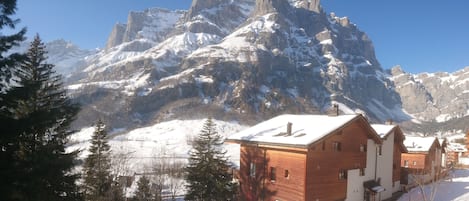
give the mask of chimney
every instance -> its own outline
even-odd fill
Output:
[[[333,104],[331,110],[329,112],[329,116],[339,116],[339,105],[337,104]]]
[[[290,122],[288,122],[287,127],[287,136],[291,136],[292,134],[292,123]]]
[[[388,119],[385,123],[387,125],[393,125],[393,120],[392,119]]]

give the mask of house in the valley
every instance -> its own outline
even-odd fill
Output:
[[[416,137],[406,136],[404,143],[409,153],[403,153],[401,160],[401,166],[404,170],[410,174],[409,179],[409,183],[411,184],[416,182],[421,183],[425,183],[430,182],[439,178],[442,170],[442,150],[439,142],[436,137]]]
[[[448,140],[444,139],[441,144],[442,150],[444,153],[442,160],[445,161],[441,164],[446,168],[451,168],[459,164],[459,158],[463,156],[467,151],[466,146],[458,143],[450,142]]]
[[[377,177],[381,181],[380,185],[387,189],[381,193],[381,198],[389,198],[395,193],[402,190],[401,185],[401,166],[400,168],[401,158],[401,154],[407,152],[407,150],[403,143],[405,137],[400,127],[396,125],[392,125],[392,121],[389,121],[384,124],[372,124],[371,126],[382,139],[382,145],[378,145],[378,150],[376,156],[377,161],[376,170]],[[407,179],[404,176],[403,179]]]
[[[375,170],[382,167],[377,161],[384,161],[377,155],[380,150],[384,152],[393,152],[387,145],[383,150],[383,140],[375,131],[362,115],[281,115],[261,123],[228,137],[227,142],[240,143],[240,168],[239,172],[240,192],[244,200],[291,200],[306,201],[343,200],[374,200],[387,199],[380,194],[385,191],[393,192],[392,179],[378,176],[382,174],[393,175],[393,154],[386,153],[390,159],[389,167],[383,168],[382,172]],[[400,131],[393,127],[383,136],[385,140],[391,140],[389,147],[394,147],[394,136],[399,141],[402,137]],[[381,185],[380,182],[390,182],[390,190]]]

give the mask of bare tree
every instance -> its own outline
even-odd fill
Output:
[[[179,194],[184,186],[184,170],[185,162],[181,159],[177,158],[177,156],[166,149],[167,148],[162,147],[159,151],[155,153],[152,162],[152,172],[153,176],[152,178],[155,185],[154,188],[156,192],[156,200],[159,201],[163,200],[163,197],[170,197],[172,201],[177,199],[176,198]],[[163,195],[164,191],[168,192],[170,195]]]
[[[185,184],[184,181],[184,168],[185,164],[181,161],[178,161],[174,155],[170,158],[170,162],[168,170],[168,179],[167,183],[168,189],[171,195],[170,195],[172,200],[175,201],[178,194]]]
[[[423,170],[415,171],[411,174],[409,174],[409,177],[412,181],[413,185],[415,185],[416,189],[421,197],[419,197],[419,200],[426,201],[434,201],[438,188],[440,181],[438,174],[432,175],[434,174],[430,174],[428,170],[427,170],[421,169]],[[412,191],[413,190],[409,191],[409,201],[413,200],[412,199]],[[440,170],[437,166],[434,171],[439,172]]]
[[[163,146],[157,153],[155,153],[153,161],[152,160],[153,178],[154,184],[157,185],[153,188],[156,190],[156,199],[157,201],[161,201],[162,199],[163,190],[165,186],[166,177],[167,171],[169,167],[169,162],[166,156],[166,150]]]
[[[121,145],[113,149],[111,153],[111,173],[114,177],[113,180],[119,182],[119,186],[123,188],[123,193],[125,197],[127,193],[127,187],[131,185],[132,180],[127,179],[133,175],[132,171],[131,173],[130,161],[133,156],[133,152],[129,151],[122,143]]]

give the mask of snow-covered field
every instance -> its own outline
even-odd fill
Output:
[[[159,123],[152,126],[140,128],[125,132],[108,131],[109,143],[113,154],[127,154],[130,158],[130,169],[134,172],[139,173],[148,171],[148,169],[157,158],[174,158],[183,160],[187,159],[191,146],[188,142],[201,132],[205,119],[199,120],[175,120]],[[71,142],[67,150],[70,151],[78,149],[81,150],[79,157],[84,159],[88,154],[87,148],[89,148],[91,136],[94,131],[93,127],[85,128],[71,136]],[[225,137],[248,127],[246,127],[236,122],[229,122],[214,120],[216,127],[218,133]],[[233,144],[225,144],[225,148],[227,151],[227,155],[234,164],[239,165],[239,145]]]
[[[430,196],[432,189],[436,189],[436,193],[433,201],[469,201],[469,169],[464,169],[460,170],[456,170],[446,179],[433,184],[426,185],[424,188],[426,193],[427,201],[431,201]],[[403,195],[398,201],[424,201],[424,197],[419,188],[413,188],[410,192]]]

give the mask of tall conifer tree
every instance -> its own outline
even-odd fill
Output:
[[[13,154],[17,148],[16,137],[18,132],[15,128],[17,123],[9,111],[9,105],[5,99],[9,99],[6,93],[12,72],[19,64],[24,57],[18,53],[12,54],[8,54],[12,47],[17,45],[24,40],[24,35],[26,31],[24,28],[15,34],[9,35],[2,33],[7,28],[12,29],[13,30],[18,21],[10,17],[16,13],[16,0],[4,0],[0,2],[0,200],[11,200],[16,188],[12,185],[15,181],[17,173],[17,169],[16,164],[13,160]]]
[[[192,150],[190,154],[189,163],[186,169],[187,192],[185,199],[192,201],[209,201],[232,200],[236,192],[235,184],[232,181],[232,175],[229,174],[229,162],[225,155],[227,153],[222,149],[223,140],[216,130],[216,126],[210,117],[204,124],[203,128],[200,133],[194,141],[192,146]]]
[[[152,201],[153,199],[153,195],[151,191],[151,189],[150,180],[145,176],[141,176],[137,183],[137,191],[135,194],[134,200],[137,201]]]
[[[107,134],[104,123],[99,119],[95,127],[95,130],[92,136],[91,145],[89,149],[90,154],[88,156],[85,160],[83,172],[84,172],[84,184],[85,196],[86,200],[93,201],[102,201],[107,200],[107,197],[111,191],[112,182],[110,160],[110,147],[107,138]]]
[[[4,192],[13,200],[79,200],[78,188],[75,183],[79,175],[70,173],[75,166],[74,161],[78,152],[66,153],[65,147],[71,134],[70,125],[77,113],[79,108],[67,98],[66,92],[62,86],[61,76],[54,73],[53,65],[46,63],[46,55],[45,46],[37,35],[26,53],[26,59],[15,69],[14,73],[17,77],[14,81],[16,86],[10,87],[5,95],[3,100],[6,106],[0,112],[13,123],[8,132],[13,138],[8,147],[10,156],[10,172],[14,175],[11,192]]]

